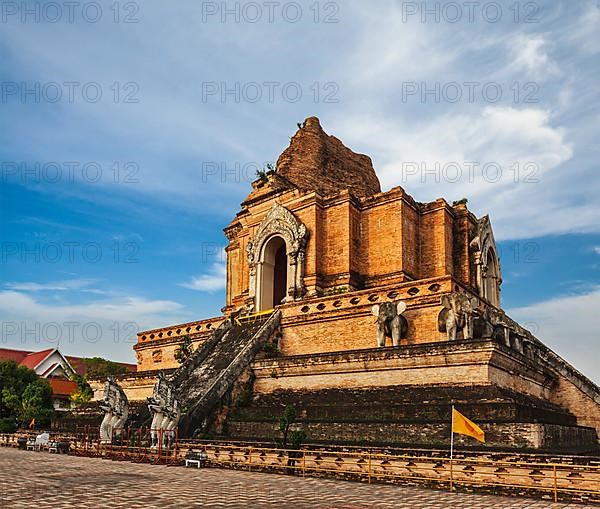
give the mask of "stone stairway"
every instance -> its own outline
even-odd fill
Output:
[[[242,372],[252,361],[264,343],[273,333],[279,325],[281,313],[278,311],[272,314],[241,323],[237,323],[227,320],[221,324],[203,345],[203,346],[194,352],[170,378],[176,389],[182,412],[182,427],[189,432],[192,422],[198,422],[208,415],[225,393],[229,391]]]

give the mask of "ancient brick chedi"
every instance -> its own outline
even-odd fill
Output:
[[[450,410],[452,403],[482,425],[492,446],[579,450],[597,448],[600,429],[600,389],[502,311],[500,302],[501,270],[489,217],[476,218],[463,201],[451,205],[443,199],[419,204],[398,186],[383,193],[369,157],[355,153],[324,131],[314,116],[302,124],[273,169],[254,182],[250,193],[225,231],[228,240],[226,300],[222,316],[139,333],[137,346],[138,372],[118,379],[131,402],[150,397],[159,371],[166,373],[183,414],[179,432],[191,434],[194,430],[226,432],[232,437],[266,439],[276,435],[277,419],[285,405],[294,404],[311,441],[442,445],[448,442]],[[181,366],[174,356],[185,335],[191,338],[195,352]]]

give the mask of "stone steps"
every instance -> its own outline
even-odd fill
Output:
[[[177,391],[183,413],[180,429],[186,434],[200,421],[207,416],[225,393],[230,390],[241,373],[252,361],[258,351],[279,325],[281,313],[277,313],[245,323],[224,326],[225,330],[217,330],[200,351],[198,351],[173,374],[172,379]]]

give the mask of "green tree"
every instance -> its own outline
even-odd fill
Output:
[[[296,420],[297,414],[295,407],[291,405],[287,405],[280,418],[279,427],[280,431],[283,435],[280,444],[283,448],[288,448],[288,446],[295,449],[299,448],[301,444],[306,438],[306,434],[304,430],[289,430]]]
[[[291,405],[287,405],[282,414],[280,418],[279,425],[279,429],[283,436],[282,437],[281,444],[283,448],[286,448],[288,444],[288,438],[290,426],[293,424],[296,418],[296,409]]]
[[[190,357],[193,351],[193,346],[191,338],[187,335],[185,335],[182,340],[182,342],[179,347],[176,351],[174,355],[175,359],[181,364],[188,358]]]
[[[14,416],[17,407],[19,408],[22,395],[27,386],[38,378],[35,372],[23,366],[19,366],[12,360],[0,361],[0,418]]]
[[[45,425],[49,424],[54,412],[52,401],[52,389],[47,380],[39,378],[27,386],[23,393],[21,401],[21,410],[18,415],[21,425],[25,425],[35,419],[36,423]]]
[[[96,357],[83,359],[86,366],[86,379],[101,379],[116,375],[124,374],[128,372],[127,367],[123,365],[98,357]]]
[[[12,429],[17,424],[26,425],[33,419],[42,424],[48,424],[53,414],[52,390],[48,382],[44,379],[39,378],[35,372],[23,366],[19,366],[13,361],[0,361],[0,427],[6,430]]]
[[[278,442],[280,447],[284,449],[300,449],[301,444],[306,438],[306,433],[302,430],[290,430],[290,428],[296,420],[297,414],[295,407],[291,405],[287,405],[280,418],[279,427],[280,431],[283,435],[281,440]],[[290,450],[287,453],[288,457],[287,464],[287,473],[292,475],[295,469],[296,460],[302,456],[302,452]]]
[[[74,406],[77,407],[81,406],[87,403],[92,399],[93,395],[93,391],[91,387],[85,378],[79,375],[75,374],[71,376],[71,380],[77,383],[77,389],[70,395],[70,399]]]
[[[289,434],[289,440],[291,449],[299,449],[301,445],[305,440],[307,436],[306,432],[303,430],[292,430]]]
[[[18,428],[16,420],[14,417],[7,417],[5,418],[0,418],[0,433],[14,433]]]

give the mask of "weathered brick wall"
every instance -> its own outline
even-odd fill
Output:
[[[404,200],[401,205],[400,215],[402,223],[402,269],[410,279],[417,279],[420,277],[425,277],[421,274],[420,265],[421,256],[420,229],[419,225],[420,221],[419,211],[413,203]]]
[[[368,159],[346,148],[333,150],[335,156],[323,156],[330,148],[330,137],[321,132],[318,120],[314,119],[294,136],[291,147],[282,154],[277,172],[269,174],[266,181],[253,182],[253,189],[234,220],[225,230],[230,243],[228,257],[227,310],[232,310],[243,305],[248,294],[248,263],[245,256],[245,248],[274,202],[280,203],[305,224],[310,233],[305,259],[305,284],[310,294],[348,284],[353,288],[375,287],[410,280],[456,274],[465,285],[474,285],[474,280],[470,271],[469,246],[475,218],[462,203],[451,207],[443,198],[431,203],[416,203],[400,186],[383,193],[369,178],[377,179]]]
[[[117,376],[115,378],[117,382],[124,390],[130,402],[135,401],[145,401],[153,392],[153,388],[158,375],[158,371],[154,370]],[[105,380],[90,380],[89,382],[94,392],[93,401],[103,400]],[[166,369],[165,368],[164,373],[169,374],[174,370]]]
[[[320,285],[336,286],[350,284],[350,250],[351,246],[350,235],[350,204],[347,199],[339,203],[335,203],[323,210],[319,226],[323,240],[320,245],[315,246],[320,254],[318,259]],[[336,242],[330,242],[329,239],[337,239]]]
[[[586,426],[595,427],[600,437],[600,397],[595,398],[588,393],[581,390],[573,381],[561,376],[556,387],[554,387],[549,396],[549,400],[567,408],[577,416],[580,424]]]
[[[469,285],[475,288],[477,284],[476,279],[476,273],[469,247],[469,243],[471,239],[471,235],[475,227],[475,221],[473,216],[467,209],[465,205],[458,205],[453,208],[456,218],[454,222],[453,235],[454,239],[453,248],[453,275],[464,284]]]
[[[286,305],[281,308],[283,313],[282,330],[283,337],[280,343],[280,351],[286,355],[294,355],[376,347],[376,317],[370,313],[373,305],[381,302],[402,300],[407,303],[408,308],[403,315],[408,321],[408,333],[402,344],[442,341],[446,340],[446,334],[438,331],[437,320],[441,307],[440,300],[442,294],[450,291],[453,284],[451,278],[439,278],[428,280],[423,280],[416,284],[410,282],[378,288],[377,290],[345,293]]]
[[[192,341],[193,351],[202,345],[211,333],[223,321],[223,317],[218,317],[171,326],[142,332],[138,334],[138,341],[134,348],[137,360],[137,372],[161,369],[170,369],[178,367],[179,363],[175,358],[175,353],[179,348],[184,336],[188,335]]]
[[[329,388],[381,387],[407,385],[452,384],[490,384],[488,364],[494,350],[494,345],[488,341],[481,342],[463,342],[430,344],[396,348],[377,348],[344,352],[316,354],[257,361],[253,365],[256,376],[255,390],[261,394],[279,390],[315,390]]]
[[[346,191],[340,191],[337,195],[325,198],[315,193],[300,193],[296,190],[289,190],[263,201],[247,205],[236,219],[236,228],[229,228],[227,304],[229,310],[242,305],[249,289],[249,270],[245,252],[246,247],[275,200],[288,209],[306,226],[310,234],[306,248],[305,271],[305,285],[310,292],[348,285],[352,288],[375,287],[411,280],[456,274],[468,285],[472,283],[469,273],[469,226],[474,220],[466,209],[450,207],[443,199],[427,204],[418,204],[399,187],[392,190],[359,200]],[[461,218],[461,224],[455,224],[457,211]]]
[[[361,251],[362,265],[361,270],[368,286],[372,286],[379,277],[391,274],[398,274],[402,269],[402,222],[400,201],[387,202],[382,194],[382,204],[372,203],[361,215],[361,234],[360,243],[365,246]]]
[[[380,192],[380,184],[373,168],[371,160],[368,156],[356,153],[344,146],[340,140],[333,136],[326,134],[321,127],[319,121],[316,117],[309,117],[291,139],[290,146],[283,151],[277,162],[277,172],[298,187],[305,190],[317,190],[324,196],[334,194],[345,188],[350,188],[355,196],[366,196]]]
[[[547,401],[554,402],[577,416],[578,424],[595,427],[597,405],[590,400],[586,403],[581,392],[572,390],[568,397],[561,400],[554,395],[556,390],[546,383],[556,374],[544,364],[537,362],[492,341],[463,341],[420,344],[398,348],[375,348],[351,351],[304,355],[257,361],[253,366],[257,377],[255,388],[258,393],[268,393],[278,390],[316,390],[330,388],[348,388],[443,384],[451,385],[474,384],[494,385]],[[588,406],[578,408],[579,401]],[[585,408],[587,416],[582,413]]]
[[[285,406],[292,405],[296,408],[299,417],[308,422],[365,422],[384,423],[388,422],[421,423],[448,423],[451,419],[451,405],[455,404],[460,411],[478,423],[537,422],[570,426],[577,424],[576,417],[560,407],[543,400],[491,385],[456,384],[450,385],[406,385],[366,388],[339,388],[295,391],[283,390],[267,393],[255,393],[248,405],[239,408],[233,416],[233,420],[254,421],[265,421],[276,420]]]
[[[424,204],[420,218],[421,255],[419,277],[433,277],[445,275],[450,275],[454,274],[453,253],[454,246],[453,229],[453,212],[449,205],[442,199],[438,199],[434,203]]]
[[[418,444],[445,447],[449,447],[450,437],[450,424],[400,423],[371,423],[299,422],[297,426],[307,431],[308,441],[338,443],[414,445]],[[596,444],[595,434],[591,428],[535,423],[500,423],[481,426],[486,435],[486,446],[509,448],[538,448],[559,449],[580,448],[585,444],[592,446]],[[277,422],[253,422],[233,421],[228,424],[230,436],[237,439],[248,438],[270,440],[280,437]],[[471,438],[455,435],[456,448],[471,447],[477,443]]]

